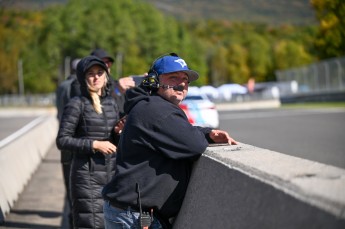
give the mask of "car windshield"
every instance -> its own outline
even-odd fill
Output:
[[[188,96],[187,94],[187,98],[186,96],[185,100],[203,100],[203,98],[201,96],[197,95],[190,95]]]

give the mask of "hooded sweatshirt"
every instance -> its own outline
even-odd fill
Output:
[[[126,124],[122,132],[119,144],[116,165],[116,172],[114,177],[111,182],[107,184],[103,190],[103,197],[112,203],[133,206],[138,208],[138,194],[136,188],[136,184],[140,186],[141,204],[143,209],[149,209],[153,208],[155,212],[166,219],[176,216],[180,208],[185,195],[191,172],[193,162],[198,159],[212,140],[207,136],[211,129],[192,126],[189,122],[184,112],[177,105],[173,104],[156,94],[149,95],[144,89],[138,87],[127,91],[127,101],[125,104],[125,112],[128,114]]]

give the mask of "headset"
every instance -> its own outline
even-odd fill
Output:
[[[143,87],[151,92],[156,92],[161,87],[159,83],[159,76],[157,72],[154,68],[154,66],[157,60],[162,58],[166,56],[173,56],[177,57],[179,56],[175,53],[168,53],[170,54],[166,54],[162,55],[155,59],[150,68],[148,74],[142,82],[141,85]]]

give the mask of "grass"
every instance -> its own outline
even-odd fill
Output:
[[[282,104],[281,107],[284,108],[329,108],[345,108],[345,102],[305,102],[301,103],[296,103]]]

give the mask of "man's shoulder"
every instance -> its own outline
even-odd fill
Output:
[[[70,77],[60,83],[58,87],[60,88],[64,88],[69,87],[75,80],[76,82],[76,80],[75,76],[74,78],[72,77]]]
[[[161,115],[165,113],[170,113],[174,110],[176,109],[176,105],[175,105],[171,103],[159,96],[152,96],[148,99],[150,100],[143,100],[136,105],[138,105],[137,108],[138,112],[143,112],[147,113],[148,112],[154,115]]]

